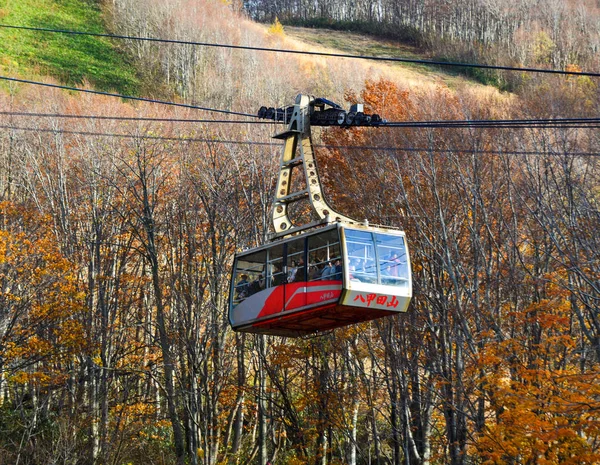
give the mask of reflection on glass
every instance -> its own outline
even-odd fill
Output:
[[[350,230],[346,229],[346,245],[348,253],[349,271],[350,280],[371,283],[377,283],[377,274],[375,252],[372,233],[363,231]]]
[[[408,285],[408,263],[404,238],[399,236],[395,236],[376,233],[377,252],[379,259],[379,264],[381,279],[381,284],[400,286],[404,286]]]
[[[409,269],[404,238],[401,236],[346,229],[345,232],[348,255],[350,281],[357,281],[366,283],[399,286],[407,286],[409,282]]]

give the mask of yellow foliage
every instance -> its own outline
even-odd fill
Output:
[[[268,28],[268,33],[273,36],[278,36],[283,37],[285,34],[284,28],[282,24],[280,22],[276,16],[274,23]]]
[[[548,34],[544,31],[540,31],[537,35],[534,42],[533,47],[533,53],[535,62],[542,64],[550,64],[552,59],[552,55],[556,47],[556,46]]]
[[[25,384],[32,383],[36,385],[42,386],[46,386],[50,384],[53,378],[47,373],[37,371],[33,372],[18,371],[13,376],[9,377],[9,381],[16,384]]]
[[[293,457],[288,460],[288,465],[305,465],[311,462],[295,457]]]

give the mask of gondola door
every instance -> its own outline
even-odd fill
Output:
[[[301,309],[306,306],[306,277],[307,271],[305,251],[305,239],[301,238],[286,243],[286,264],[287,280],[284,292],[284,312],[292,311]]]

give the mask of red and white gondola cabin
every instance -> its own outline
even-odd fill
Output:
[[[229,320],[233,329],[237,331],[284,336],[300,336],[374,319],[406,311],[412,295],[411,266],[404,232],[385,228],[336,223],[296,236],[290,237],[235,255],[229,301]]]

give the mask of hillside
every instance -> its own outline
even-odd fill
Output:
[[[124,54],[119,51],[118,43],[104,38],[84,36],[75,36],[23,30],[0,28],[0,71],[4,74],[9,74],[27,77],[48,75],[65,84],[76,85],[88,83],[96,89],[105,91],[114,90],[128,94],[138,94],[140,86],[139,79]],[[4,24],[56,29],[79,30],[97,33],[106,33],[102,12],[96,1],[63,0],[0,0],[0,21]]]
[[[427,60],[432,58],[424,53],[421,49],[413,45],[374,36],[327,29],[285,26],[284,30],[294,47],[303,50],[309,50],[357,55],[364,55],[380,57],[395,57],[422,60]],[[369,72],[374,80],[381,74],[399,85],[408,87],[415,90],[442,85],[452,88],[468,89],[475,91],[499,95],[497,89],[490,85],[484,85],[474,79],[451,71],[447,68],[417,64],[385,62],[378,62],[358,60],[352,62],[356,68],[365,68],[368,77]]]
[[[223,101],[218,95],[234,74],[241,72],[247,90],[241,89],[239,84],[229,87],[237,91],[223,99],[231,104],[246,94],[259,99],[263,88],[278,89],[279,95],[271,105],[282,105],[298,92],[321,93],[341,102],[346,91],[359,92],[366,80],[375,80],[383,76],[406,88],[417,89],[440,85],[463,89],[468,88],[494,93],[493,89],[440,69],[424,66],[337,59],[329,60],[311,57],[241,53],[197,48],[192,53],[181,46],[131,42],[104,38],[2,28],[0,34],[1,68],[8,74],[24,76],[48,75],[67,85],[88,85],[99,90],[115,90],[122,93],[137,95],[140,91],[155,97],[180,95],[184,101],[200,101],[217,106]],[[214,6],[206,10],[199,25],[197,16],[180,16],[177,9],[166,6],[137,9],[133,0],[108,3],[102,11],[95,2],[44,0],[44,5],[30,0],[19,2],[4,0],[0,5],[0,15],[6,24],[106,33],[110,30],[125,34],[274,47],[282,46],[300,50],[309,49],[348,53],[419,57],[417,49],[403,44],[349,33],[289,27],[278,33],[244,20],[217,21],[224,16],[231,16],[230,10]],[[276,82],[268,82],[260,75],[244,75],[252,66],[244,65],[247,59],[257,62],[260,67],[268,68],[274,65],[290,72],[269,77]],[[229,24],[238,23],[242,28],[236,31]],[[344,75],[344,80],[333,79],[334,75]],[[225,71],[219,75],[214,75],[214,70]],[[135,16],[144,14],[145,20]]]
[[[251,17],[260,21],[272,22],[277,16],[285,24],[306,25],[345,30],[357,30],[374,35],[393,37],[409,43],[417,43],[438,59],[515,66],[531,66],[563,69],[572,66],[594,70],[600,69],[598,50],[600,44],[599,11],[597,2],[582,0],[558,1],[541,1],[523,0],[488,2],[476,0],[412,2],[399,2],[392,0],[358,3],[346,0],[323,1],[317,0],[298,9],[294,2],[275,3],[268,1],[258,0],[244,4]],[[518,89],[523,83],[517,74],[487,73],[475,73],[481,79],[487,80],[500,87]]]
[[[436,68],[205,46],[53,35],[0,28],[1,75],[131,93],[205,107],[185,108],[15,83],[0,88],[0,464],[255,465],[411,465],[600,464],[600,261],[600,163],[597,124],[542,127],[532,121],[508,127],[484,120],[594,117],[600,112],[597,80],[583,77],[518,75],[519,92],[509,93]],[[272,228],[272,196],[282,151],[281,141],[271,138],[284,126],[254,118],[260,106],[290,106],[298,93],[328,98],[346,107],[355,101],[392,122],[471,120],[486,123],[480,126],[313,127],[311,135],[326,197],[341,214],[394,228],[404,271],[410,273],[412,298],[407,312],[294,339],[233,331],[230,317],[250,274],[258,296],[275,295],[274,322],[316,281],[314,272],[339,256],[342,278],[318,283],[323,301],[356,282],[354,272],[372,262],[378,275],[361,311],[398,304],[384,295],[385,282],[400,282],[384,272],[399,256],[378,232],[357,231],[351,250],[333,236],[297,240],[255,255],[239,279],[231,277],[235,254],[262,245]],[[268,3],[196,0],[0,0],[0,21],[214,44],[420,57],[419,48],[357,34],[256,23],[248,19],[241,7]],[[445,5],[449,8],[418,13],[442,26],[458,4],[492,6],[494,2],[382,2],[381,6]],[[297,271],[298,282],[282,284],[276,270],[282,264]],[[344,2],[278,2],[325,11]],[[289,213],[298,221],[311,215],[307,199]],[[362,12],[375,2],[350,2],[348,12]],[[295,171],[288,184],[305,188],[303,175]],[[398,229],[407,235],[400,245]]]

